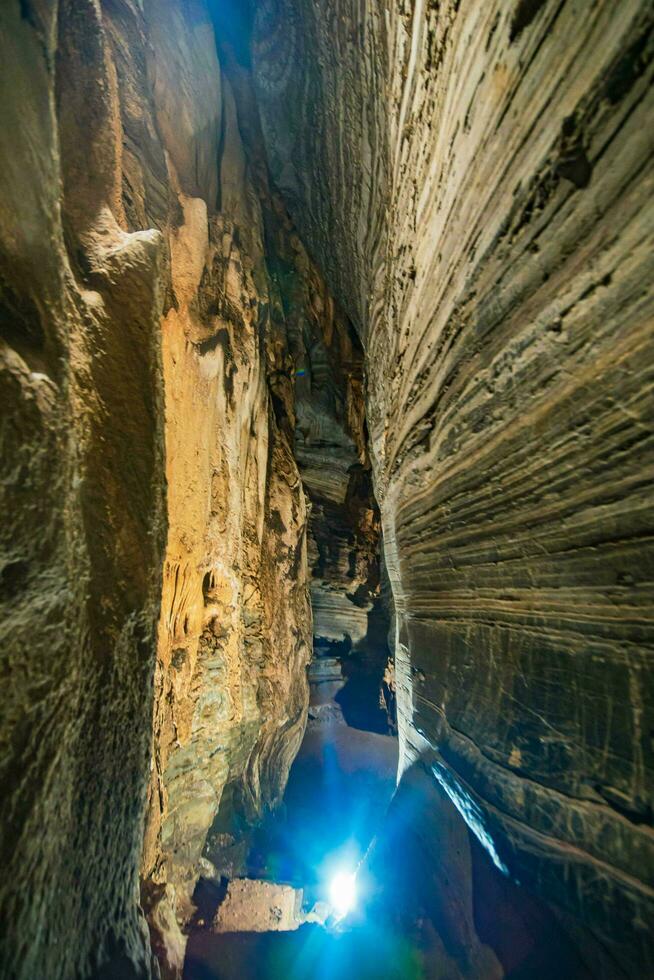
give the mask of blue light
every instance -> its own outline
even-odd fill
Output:
[[[329,895],[330,903],[339,918],[345,916],[348,912],[352,910],[356,903],[357,894],[356,881],[356,873],[344,871],[339,871],[332,877],[329,888]]]

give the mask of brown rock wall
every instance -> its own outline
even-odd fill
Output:
[[[352,704],[362,699],[369,702],[367,724],[386,730],[386,708],[379,704],[383,673],[388,655],[386,637],[388,606],[382,599],[380,581],[381,522],[373,491],[363,392],[363,350],[354,328],[336,304],[324,280],[298,236],[279,193],[271,183],[251,73],[231,45],[223,44],[220,51],[239,106],[239,119],[262,205],[268,268],[274,289],[271,310],[272,323],[280,324],[285,353],[281,362],[288,366],[269,375],[273,399],[282,411],[309,503],[308,541],[314,650],[332,649],[349,657],[348,671],[358,676],[347,692]],[[226,27],[237,14],[229,4],[219,22]]]
[[[201,870],[212,873],[205,841],[230,843],[215,822],[226,785],[226,809],[251,822],[279,799],[305,724],[311,628],[306,552],[306,504],[293,452],[293,373],[284,318],[270,317],[276,294],[268,270],[261,205],[241,139],[234,100],[219,65],[212,22],[203,2],[10,2],[1,9],[0,327],[3,526],[0,541],[3,667],[7,680],[3,726],[3,791],[2,976],[150,976],[151,962],[137,891],[147,781],[150,774],[142,865],[144,903],[164,975],[180,972],[192,890]],[[284,377],[286,398],[278,403],[269,394]]]
[[[101,976],[108,961],[125,977],[150,976],[150,959],[144,926],[137,913],[138,864],[151,724],[153,651],[165,532],[162,401],[159,331],[165,284],[164,242],[157,228],[128,228],[120,200],[122,135],[114,66],[97,5],[89,3],[6,3],[0,11],[0,283],[1,538],[0,549],[3,696],[2,775],[3,796],[0,972],[12,978]]]
[[[144,887],[156,946],[167,948],[161,957],[172,976],[179,971],[183,942],[164,903],[182,926],[193,913],[192,894],[200,874],[217,874],[242,829],[278,802],[305,726],[308,693],[304,668],[310,655],[311,612],[308,599],[305,498],[287,431],[292,403],[274,410],[267,377],[287,368],[285,333],[270,327],[267,311],[271,302],[261,207],[241,138],[231,83],[219,73],[211,22],[195,7],[192,28],[179,48],[169,49],[180,12],[171,10],[172,24],[153,11],[153,87],[157,122],[162,135],[175,211],[168,230],[171,270],[171,304],[163,323],[163,344],[169,525],[155,683],[154,755],[143,867]],[[215,187],[202,156],[221,143],[223,153],[213,161],[219,181]],[[203,150],[184,156],[194,139]],[[182,120],[181,132],[171,121]]]
[[[271,165],[301,230],[365,341],[368,415],[388,566],[397,610],[397,692],[404,766],[427,750],[437,749],[433,771],[472,828],[508,872],[593,933],[606,950],[609,974],[639,976],[653,971],[652,705],[652,409],[651,10],[645,3],[358,3],[336,0],[317,7],[299,0],[269,1],[259,6],[252,51]],[[314,139],[299,140],[310,124]]]
[[[315,495],[312,541],[319,632],[363,629],[362,613],[378,585],[361,388],[361,353],[265,175],[253,96],[238,73],[226,77],[217,58],[213,25],[204,1],[7,0],[0,8],[0,553],[3,707],[2,968],[7,976],[148,976],[152,967],[136,899],[147,769],[151,771],[142,873],[155,944],[169,976],[179,970],[194,883],[200,873],[213,874],[246,825],[278,799],[304,725],[311,629],[306,554],[307,511],[296,456]],[[604,976],[640,976],[654,969],[652,807],[652,295],[652,12],[645,2],[381,2],[266,0],[256,5],[253,46],[256,93],[272,173],[317,264],[363,339],[372,458],[397,617],[395,679],[405,768],[419,756],[499,866],[551,903],[576,935],[588,930],[604,952]]]

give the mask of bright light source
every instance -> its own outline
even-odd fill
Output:
[[[346,915],[354,906],[356,899],[356,882],[354,873],[338,872],[332,879],[330,883],[329,894],[331,904],[340,916]]]

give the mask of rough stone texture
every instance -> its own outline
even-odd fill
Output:
[[[9,2],[0,10],[0,160],[0,437],[2,441],[0,577],[5,718],[3,724],[2,977],[147,977],[152,969],[145,924],[138,910],[138,875],[148,778],[142,896],[164,977],[180,974],[194,883],[233,839],[235,822],[255,820],[279,799],[305,725],[308,694],[305,670],[311,651],[305,498],[293,453],[295,370],[280,293],[266,266],[268,245],[261,200],[268,192],[245,158],[231,86],[221,73],[211,19],[203,0]],[[279,205],[279,235],[288,244],[293,228]],[[273,222],[273,203],[266,197],[266,220]]]
[[[197,2],[183,11],[172,3],[147,7],[143,26],[148,42],[145,85],[152,93],[152,127],[162,142],[168,203],[165,232],[170,260],[169,299],[162,327],[169,526],[157,655],[152,765],[142,871],[144,904],[163,974],[176,977],[182,968],[185,930],[194,912],[193,893],[199,878],[238,873],[247,853],[247,830],[279,801],[306,722],[308,692],[305,670],[311,651],[311,611],[308,594],[305,496],[296,461],[299,441],[307,444],[318,420],[333,416],[341,427],[340,439],[365,459],[361,353],[353,354],[352,335],[297,236],[280,199],[270,188],[250,80],[223,47],[224,71],[218,64],[212,24],[205,6]],[[378,562],[379,523],[370,492],[357,493],[361,477],[347,475],[343,489],[345,513],[353,515],[347,587],[363,590]],[[152,179],[137,134],[129,184],[134,208]],[[126,57],[118,80],[133,93],[139,87],[133,66]],[[124,26],[115,23],[112,38],[117,51],[126,51]],[[328,357],[331,375],[319,369]],[[312,377],[301,383],[310,361]]]
[[[224,900],[220,904],[212,923],[212,931],[217,932],[254,932],[289,931],[297,929],[304,920],[302,913],[302,891],[287,885],[249,879],[235,879],[229,882]]]
[[[654,841],[652,817],[652,462],[652,10],[646,2],[443,2],[354,3],[350,0],[265,0],[257,6],[252,47],[257,90],[272,172],[302,233],[365,342],[368,415],[388,566],[397,608],[397,688],[404,767],[428,749],[437,749],[432,772],[500,866],[555,905],[571,929],[588,929],[605,950],[605,975],[639,977],[654,972]]]
[[[269,267],[280,296],[290,351],[295,365],[293,447],[309,506],[308,557],[310,571],[314,655],[327,651],[348,657],[351,671],[357,671],[368,685],[370,701],[379,700],[379,689],[388,651],[386,636],[387,616],[381,594],[380,571],[381,522],[373,491],[363,396],[363,354],[355,330],[336,306],[323,281],[295,233],[289,234],[282,224],[275,235]],[[258,131],[250,137],[261,155],[261,135]],[[247,112],[256,116],[256,106],[249,106]]]
[[[314,663],[335,654],[343,660],[343,674],[349,681],[343,696],[349,708],[348,721],[363,727],[386,731],[387,713],[380,699],[384,668],[388,659],[388,614],[382,598],[380,561],[381,543],[381,521],[373,490],[363,399],[363,355],[351,324],[339,313],[330,297],[314,292],[321,302],[315,309],[291,296],[287,302],[288,307],[312,311],[298,326],[296,405],[295,454],[310,504],[308,532],[308,558],[311,575]]]
[[[380,522],[371,487],[370,460],[367,452],[363,400],[363,356],[351,327],[332,305],[330,309],[317,310],[314,321],[305,323],[298,361],[301,374],[297,382],[296,456],[311,505],[309,532],[309,558],[312,576],[311,589],[314,620],[314,643],[345,644],[348,650],[365,640],[368,628],[368,614],[379,591],[379,550]]]
[[[171,23],[157,10],[151,37],[168,42],[154,49],[154,92],[157,117],[168,150],[166,119],[191,119],[205,102],[203,139],[216,146],[222,122],[223,149],[217,186],[208,178],[198,184],[197,153],[191,156],[191,170],[173,141],[167,157],[171,185],[177,197],[178,219],[169,231],[172,299],[163,327],[169,525],[155,682],[154,753],[143,865],[144,891],[155,945],[172,976],[181,969],[183,942],[172,923],[187,924],[193,911],[192,895],[200,873],[211,875],[238,842],[241,823],[250,824],[278,801],[304,729],[308,693],[304,668],[310,656],[311,617],[306,576],[306,510],[303,490],[287,433],[292,425],[292,389],[286,403],[272,403],[267,378],[292,371],[282,322],[273,321],[269,311],[274,298],[265,262],[263,217],[239,133],[236,107],[228,80],[220,77],[212,28],[206,10],[204,23],[171,51],[170,39],[186,28],[174,26],[180,13],[171,7]],[[211,91],[199,91],[201,80]]]
[[[396,688],[405,768],[419,755],[500,867],[550,901],[589,957],[586,932],[599,944],[594,976],[642,976],[654,972],[651,466],[652,8],[643,1],[473,0],[262,0],[256,6],[253,47],[257,96],[273,174],[318,265],[313,264],[265,177],[252,93],[237,71],[226,80],[217,60],[212,22],[203,0],[6,0],[0,6],[0,507],[0,586],[3,687],[2,968],[6,977],[147,977],[152,967],[136,900],[148,768],[151,776],[143,869],[151,931],[167,977],[179,971],[196,875],[215,871],[241,828],[278,799],[304,723],[311,630],[305,574],[305,504],[293,447],[317,493],[312,530],[321,636],[337,616],[339,637],[353,630],[379,584],[370,578],[372,551],[352,549],[349,536],[374,528],[360,389],[362,361],[345,315],[356,324],[365,352],[371,447],[397,618]],[[448,822],[442,846],[466,848],[456,824]]]
[[[270,184],[259,114],[246,57],[234,55],[235,46],[246,30],[233,27],[233,19],[238,20],[237,8],[227,3],[218,19],[218,28],[227,32],[231,43],[221,42],[221,59],[235,91],[241,128],[263,205],[267,267],[277,295],[272,317],[282,320],[293,370],[291,378],[281,370],[269,378],[275,404],[282,404],[291,427],[288,433],[309,503],[308,557],[311,579],[314,656],[330,652],[344,657],[348,722],[385,732],[390,714],[382,695],[384,669],[389,655],[387,636],[390,603],[381,586],[381,522],[373,491],[363,392],[363,353],[355,330],[339,309],[303,245],[276,190]]]
[[[341,708],[336,699],[344,687],[346,682],[343,676],[343,667],[341,658],[322,655],[315,656],[315,652],[308,671],[310,694],[307,727],[307,731],[314,727],[329,724],[345,724]]]
[[[158,614],[165,529],[163,442],[159,325],[165,289],[164,242],[151,221],[136,227],[126,219],[121,198],[122,136],[115,71],[97,5],[89,2],[34,3],[9,0],[0,6],[0,597],[3,692],[0,777],[3,795],[0,975],[9,978],[149,977],[150,961],[145,925],[137,914],[138,867],[150,741],[155,628]]]
[[[343,695],[349,723],[385,732],[389,720],[381,692],[384,668],[388,660],[388,610],[381,589],[381,521],[373,490],[363,394],[363,354],[351,324],[342,316],[319,279],[322,289],[314,288],[311,299],[305,295],[312,278],[296,274],[291,282],[286,273],[284,299],[286,309],[302,311],[300,317],[290,318],[289,342],[295,343],[296,381],[295,455],[310,505],[308,532],[308,558],[311,575],[311,599],[313,622],[314,667],[323,657],[339,656],[348,686]],[[308,258],[304,258],[301,266],[314,270]]]

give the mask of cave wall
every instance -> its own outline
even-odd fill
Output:
[[[0,8],[0,466],[0,610],[3,688],[2,771],[3,792],[0,974],[12,978],[101,976],[110,961],[116,976],[150,976],[147,932],[138,911],[138,870],[146,776],[149,766],[155,628],[158,614],[165,529],[160,324],[166,281],[164,240],[156,223],[129,223],[123,210],[119,98],[99,11],[95,3],[7,3]]]
[[[162,325],[169,525],[155,677],[154,749],[142,873],[144,901],[164,971],[174,977],[182,968],[185,941],[180,930],[194,914],[193,892],[200,875],[215,877],[239,865],[244,830],[278,802],[304,729],[308,696],[305,669],[311,650],[311,614],[308,595],[305,498],[292,448],[293,388],[273,405],[267,378],[292,375],[293,361],[287,344],[284,319],[270,315],[276,299],[266,264],[262,207],[242,142],[233,90],[219,67],[212,22],[206,7],[198,8],[196,26],[189,32],[188,15],[172,5],[152,10],[148,27],[153,59],[151,70],[156,117],[164,142],[175,217],[169,229],[172,301]],[[194,135],[210,160],[205,173],[197,174],[204,157],[191,145]],[[180,121],[189,120],[189,132],[180,129]]]
[[[311,504],[309,550],[312,573],[312,606],[314,618],[314,643],[345,644],[351,647],[364,639],[367,632],[367,614],[378,587],[378,564],[380,525],[371,486],[370,459],[367,451],[363,399],[363,356],[352,327],[332,303],[332,308],[322,311],[303,332],[297,394],[296,454]]]
[[[363,349],[352,323],[339,307],[290,219],[286,203],[269,179],[269,167],[247,45],[249,34],[247,9],[224,1],[214,8],[221,61],[236,95],[242,135],[262,205],[267,268],[275,293],[275,316],[282,320],[288,349],[294,368],[291,376],[277,371],[269,379],[275,402],[294,406],[284,414],[291,427],[288,432],[308,503],[307,552],[310,580],[314,658],[327,654],[343,658],[349,681],[345,697],[351,702],[350,721],[361,698],[368,703],[359,721],[385,731],[392,711],[380,697],[389,656],[387,636],[391,602],[388,590],[382,590],[381,520],[373,489],[363,389]]]
[[[298,295],[298,288],[306,291],[307,277],[295,277],[295,288],[286,290],[285,307],[302,311],[297,326],[297,354],[295,454],[310,507],[308,526],[308,559],[310,572],[314,660],[310,671],[320,678],[328,660],[346,681],[341,697],[346,721],[357,726],[386,732],[390,715],[382,694],[384,671],[388,663],[389,607],[382,592],[381,545],[381,520],[374,494],[363,395],[363,352],[353,327],[328,295],[313,292],[320,300],[317,309]]]
[[[653,972],[651,509],[651,11],[644,2],[423,0],[355,4],[350,0],[261,0],[256,6],[252,51],[256,94],[218,64],[212,18],[203,0],[10,0],[0,6],[0,467],[0,588],[3,677],[2,971],[10,977],[59,976],[149,976],[152,962],[137,899],[139,865],[155,946],[169,975],[178,971],[194,882],[220,868],[239,828],[278,800],[304,724],[311,639],[306,552],[307,512],[294,452],[323,497],[347,476],[354,526],[375,516],[351,481],[368,467],[362,447],[361,361],[341,310],[354,322],[364,347],[371,449],[397,620],[396,673],[404,768],[419,757],[499,865],[552,905],[568,927],[595,936],[606,977]],[[273,177],[308,248],[306,252],[254,149],[259,115]],[[313,588],[326,595],[345,569],[345,534],[329,571]],[[344,584],[370,591],[366,556]],[[340,380],[342,403],[334,403],[329,372]],[[319,559],[320,524],[311,535]]]
[[[313,275],[306,302],[334,303],[308,262],[282,205],[272,203],[267,185],[244,149],[235,94],[218,61],[214,24],[204,0],[10,2],[1,9],[0,356],[3,521],[0,548],[3,674],[7,677],[3,725],[2,952],[2,977],[150,977],[150,938],[165,978],[180,975],[195,883],[228,864],[242,829],[279,801],[306,722],[311,623],[306,541],[307,505],[293,450],[295,362],[279,288],[269,270],[277,247],[296,257],[299,277]],[[139,908],[139,875],[149,932]]]
[[[588,934],[599,944],[604,976],[644,976],[654,971],[652,792],[652,447],[652,10],[642,2],[412,2],[265,0],[257,6],[251,52],[271,171],[312,253],[361,334],[366,354],[368,421],[387,561],[397,613],[396,666],[403,768],[422,758],[500,868],[551,903],[571,931]]]

